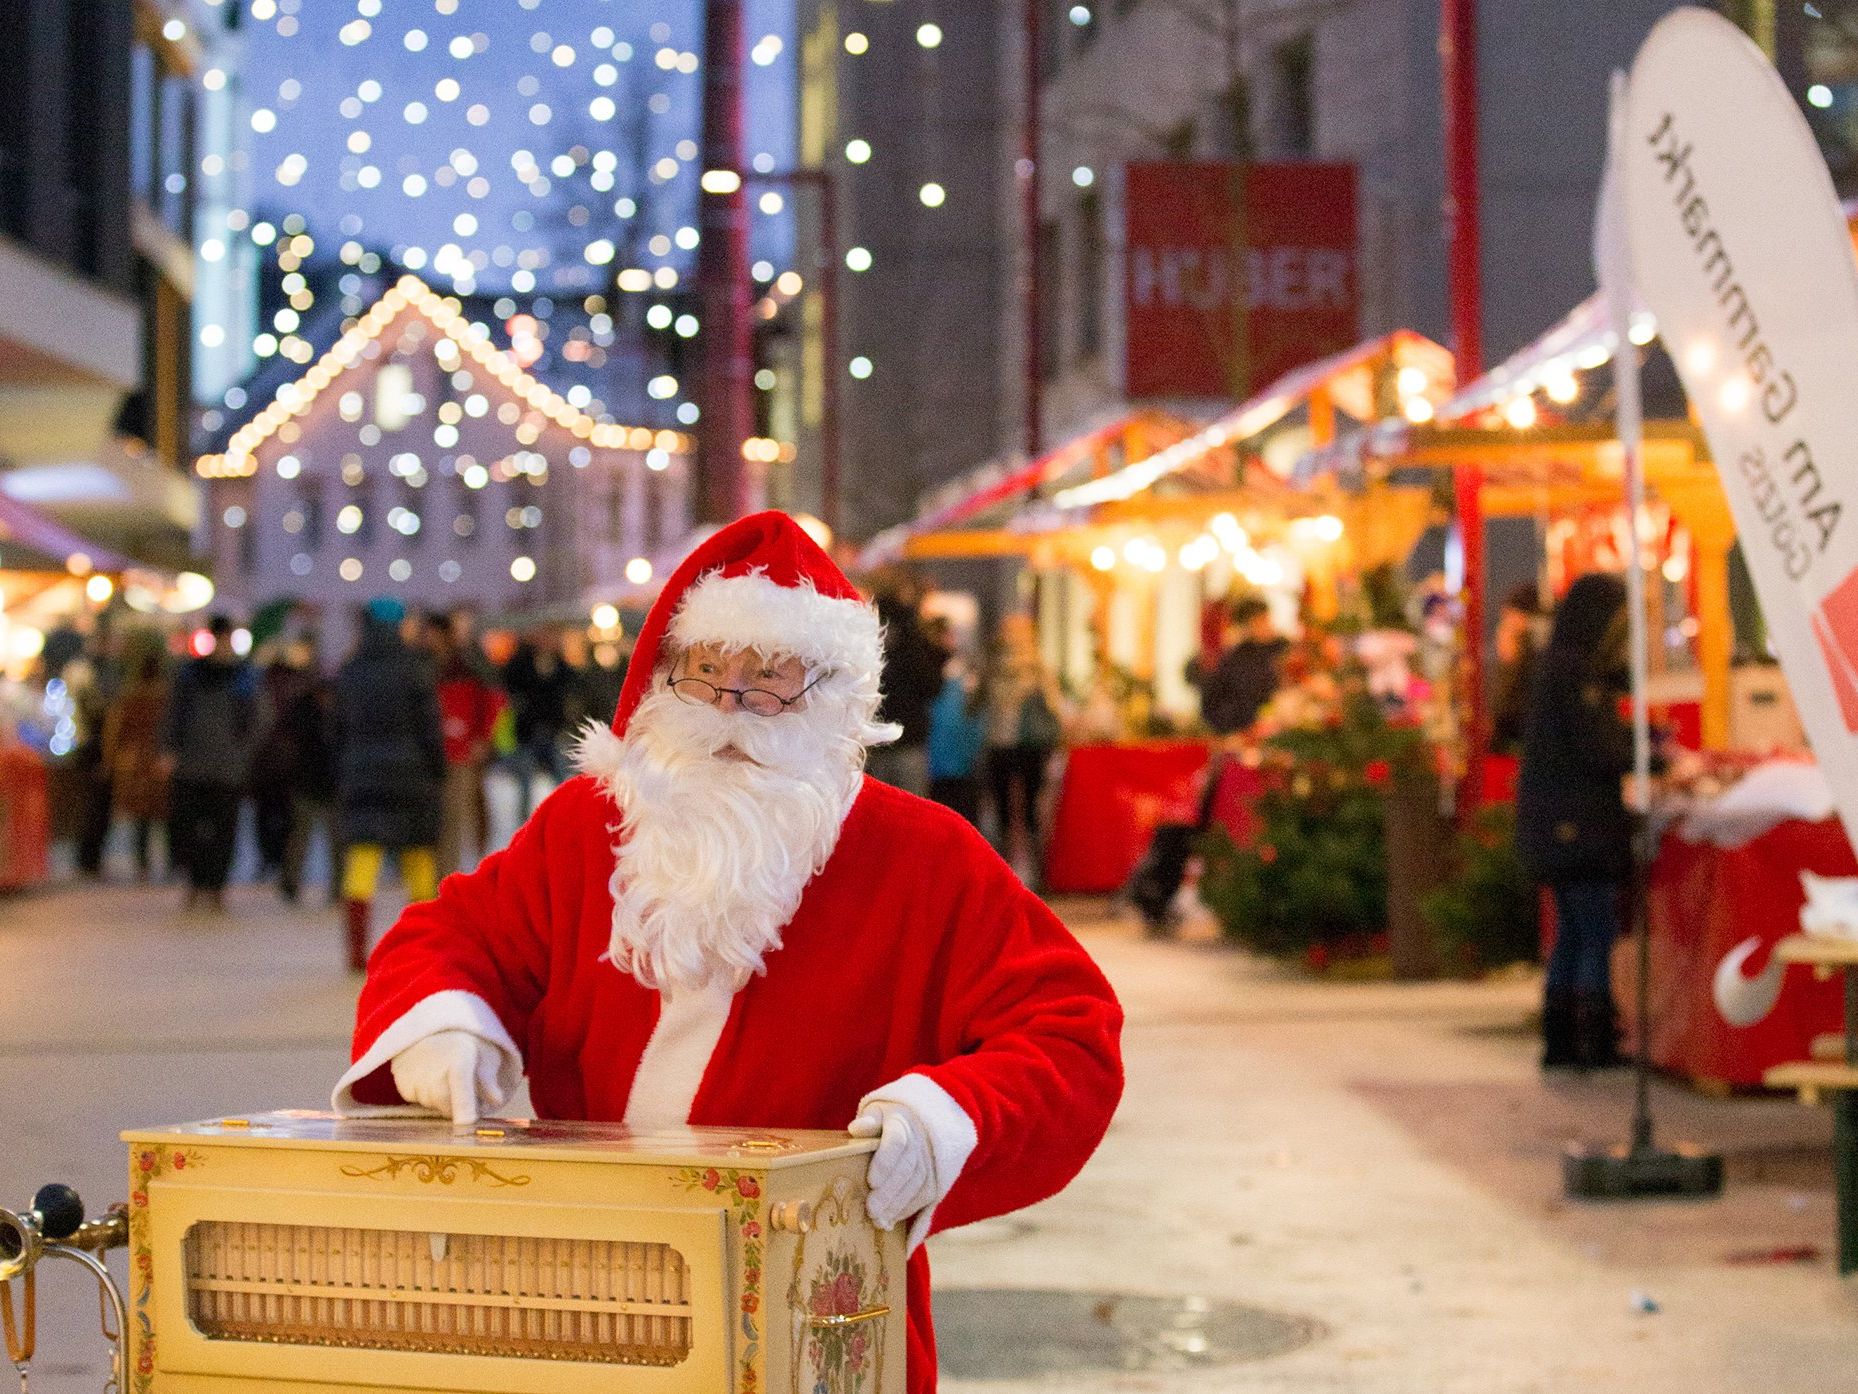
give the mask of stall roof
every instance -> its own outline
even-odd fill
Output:
[[[1445,381],[1450,381],[1450,355],[1444,348],[1417,332],[1401,329],[1290,371],[1230,412],[1172,446],[1113,473],[1061,492],[1054,501],[1061,508],[1074,509],[1127,499],[1217,449],[1256,436],[1281,421],[1320,390],[1328,390],[1351,415],[1370,419],[1374,414],[1374,395],[1370,380],[1371,369],[1387,360],[1398,366],[1416,366]]]
[[[1604,293],[1594,292],[1541,335],[1472,382],[1464,385],[1435,412],[1438,426],[1461,425],[1568,375],[1605,366],[1617,352],[1617,334]],[[1359,475],[1366,459],[1407,455],[1430,436],[1431,423],[1417,426],[1397,417],[1371,421],[1305,454],[1293,469],[1293,478],[1305,484],[1326,476],[1345,479]],[[1629,331],[1634,344],[1649,345],[1656,340],[1657,326],[1654,314],[1638,302],[1631,308]],[[1858,198],[1842,203],[1844,216],[1858,253]]]
[[[1021,504],[1033,494],[1090,461],[1133,428],[1146,424],[1176,436],[1190,430],[1191,426],[1157,411],[1123,411],[1101,420],[1030,461],[1019,457],[990,461],[935,490],[915,518],[876,535],[861,551],[856,565],[863,570],[902,558],[912,538],[970,523],[992,510]]]
[[[0,490],[0,565],[10,569],[59,570],[75,569],[80,573],[91,571],[115,573],[150,567],[93,542]],[[15,554],[21,550],[29,554],[23,560]]]
[[[1372,339],[1289,372],[1236,407],[1199,426],[1156,412],[1123,414],[1088,429],[1032,462],[987,465],[938,493],[918,518],[875,537],[859,558],[867,568],[922,550],[933,536],[952,538],[956,529],[1007,503],[1018,505],[991,543],[977,535],[953,550],[966,556],[1021,551],[1032,537],[1076,524],[1088,509],[1130,501],[1166,479],[1186,474],[1222,450],[1267,431],[1323,392],[1333,405],[1359,420],[1374,416],[1377,369],[1417,367],[1434,383],[1451,383],[1451,358],[1446,349],[1417,332],[1402,329]],[[1062,488],[1046,502],[1033,498],[1036,492],[1057,482],[1083,462],[1093,460],[1112,441],[1145,416],[1177,437],[1171,443],[1113,470]]]

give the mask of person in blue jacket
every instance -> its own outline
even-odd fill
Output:
[[[978,827],[981,797],[980,764],[984,750],[986,730],[979,685],[958,659],[951,662],[938,694],[931,705],[928,746],[931,799],[953,809]]]

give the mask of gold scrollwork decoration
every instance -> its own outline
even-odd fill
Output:
[[[815,1223],[839,1226],[850,1223],[854,1219],[853,1198],[862,1199],[862,1193],[855,1193],[853,1185],[847,1177],[839,1177],[823,1192],[814,1206]]]
[[[396,1179],[402,1171],[409,1171],[417,1181],[427,1184],[436,1183],[449,1187],[458,1180],[462,1170],[471,1181],[487,1181],[496,1186],[520,1187],[530,1184],[531,1177],[519,1174],[505,1175],[478,1158],[450,1157],[435,1154],[422,1156],[388,1156],[378,1165],[370,1168],[348,1165],[340,1166],[341,1174],[354,1178]]]
[[[768,1153],[777,1153],[796,1150],[799,1144],[788,1138],[772,1134],[754,1134],[732,1142],[728,1149],[733,1152]]]

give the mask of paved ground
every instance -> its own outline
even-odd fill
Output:
[[[1208,942],[1148,944],[1089,904],[1061,906],[1116,982],[1128,1008],[1129,1097],[1100,1156],[1067,1194],[1031,1212],[934,1241],[938,1289],[1100,1290],[1063,1308],[1075,1320],[1061,1344],[1128,1369],[1015,1380],[946,1380],[956,1394],[1016,1394],[1019,1390],[1348,1391],[1352,1394],[1511,1394],[1633,1390],[1637,1394],[1829,1394],[1858,1384],[1858,1284],[1837,1281],[1828,1256],[1784,1263],[1752,1261],[1778,1250],[1830,1245],[1826,1118],[1782,1100],[1717,1102],[1661,1090],[1675,1127],[1726,1149],[1731,1190],[1721,1203],[1596,1209],[1559,1200],[1554,1157],[1568,1136],[1617,1137],[1625,1121],[1625,1079],[1543,1087],[1531,1065],[1530,982],[1419,986],[1312,983]],[[237,888],[228,916],[182,915],[169,892],[103,887],[0,901],[0,1194],[17,1204],[44,1178],[71,1179],[95,1206],[122,1196],[119,1127],[273,1107],[319,1105],[343,1059],[354,985],[340,971],[337,927],[327,911],[281,911],[263,890]],[[942,1336],[952,1369],[1022,1368],[1040,1352],[1034,1318],[1057,1309],[985,1300],[948,1303]],[[47,1280],[37,1391],[100,1389],[93,1309],[70,1272]],[[1280,1353],[1225,1368],[1195,1368],[1202,1339]]]

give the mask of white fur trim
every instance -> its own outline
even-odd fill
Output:
[[[951,1189],[979,1140],[973,1120],[946,1090],[926,1075],[909,1073],[868,1093],[859,1103],[860,1112],[874,1100],[903,1105],[919,1119],[927,1132],[935,1178],[936,1198],[913,1219],[908,1232],[906,1253],[912,1253],[926,1239],[936,1205]]]
[[[583,726],[571,753],[571,761],[579,771],[596,779],[602,786],[610,789],[624,757],[624,743],[607,722],[591,718]]]
[[[348,1117],[432,1117],[432,1111],[413,1104],[373,1105],[356,1102],[352,1093],[354,1085],[388,1063],[409,1045],[448,1028],[467,1031],[498,1050],[500,1056],[497,1079],[498,1099],[484,1101],[487,1113],[507,1103],[521,1084],[523,1069],[521,1053],[488,1003],[480,995],[459,989],[437,992],[422,999],[385,1029],[365,1054],[344,1073],[332,1092],[332,1110]]]
[[[699,579],[689,588],[668,629],[678,644],[717,643],[732,647],[754,647],[770,653],[790,654],[817,664],[861,674],[877,674],[882,664],[881,628],[874,608],[861,600],[828,598],[811,585],[781,586],[758,570],[742,576],[726,577],[713,573]]]
[[[737,987],[735,982],[726,981],[695,991],[662,993],[658,1020],[635,1073],[623,1122],[637,1133],[687,1126],[697,1091],[728,1018]]]

